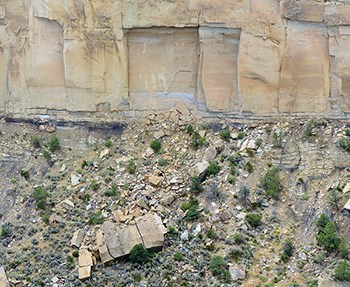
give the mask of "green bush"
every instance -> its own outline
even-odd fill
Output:
[[[199,209],[199,201],[195,199],[193,200],[188,201],[190,202],[186,202],[182,203],[180,207],[182,211],[187,212],[184,218],[185,221],[193,221],[199,218],[200,214]]]
[[[119,195],[118,190],[117,192],[118,188],[116,184],[113,184],[111,188],[107,189],[104,194],[105,196],[112,197],[110,196],[115,196]]]
[[[129,174],[135,174],[137,167],[137,166],[134,160],[131,159],[131,161],[130,159],[127,165],[127,170]]]
[[[50,138],[47,146],[48,146],[49,151],[53,152],[52,153],[60,149],[60,142],[57,136],[56,137],[55,135]]]
[[[202,185],[202,184],[201,180],[199,176],[193,176],[192,178],[191,176],[190,191],[195,194],[201,193],[204,189]]]
[[[20,171],[20,175],[26,179],[24,180],[27,180],[28,181],[30,177],[28,170],[21,169],[23,170]]]
[[[334,209],[338,210],[339,207],[338,207],[341,201],[341,191],[340,191],[336,188],[332,188],[329,192],[328,199],[329,205]]]
[[[280,193],[282,189],[282,185],[281,180],[279,176],[279,172],[277,168],[275,167],[274,167],[268,171],[260,180],[260,186],[266,191],[266,195],[271,198],[276,199],[278,199]]]
[[[168,232],[167,234],[172,237],[176,237],[178,234],[178,232],[174,226],[168,226]]]
[[[244,160],[242,156],[240,154],[236,154],[234,155],[230,155],[228,158],[228,160],[232,165],[237,166],[241,165],[241,164]]]
[[[284,136],[283,132],[275,132],[273,133],[272,142],[272,147],[275,148],[282,148],[282,145]]]
[[[234,185],[236,182],[236,178],[234,176],[230,175],[227,176],[227,180],[230,184]]]
[[[188,210],[184,218],[185,221],[192,221],[196,220],[200,217],[199,206],[197,205],[192,205]]]
[[[104,220],[102,214],[102,212],[101,211],[97,211],[95,212],[91,215],[91,216],[89,220],[89,224],[92,225],[102,224]]]
[[[191,139],[191,143],[190,144],[192,148],[197,149],[202,146],[203,146],[205,142],[205,138],[201,137],[199,133],[198,132],[194,132],[192,135]]]
[[[79,197],[82,201],[86,202],[90,201],[91,195],[87,193],[83,193],[85,194],[79,195]]]
[[[156,154],[157,153],[161,150],[161,142],[158,140],[153,140],[150,145],[150,146]]]
[[[238,132],[237,137],[237,139],[241,140],[242,139],[243,139],[245,135],[244,132]]]
[[[69,270],[74,268],[74,258],[72,256],[68,255],[66,258],[66,268]]]
[[[262,146],[263,142],[263,139],[261,138],[257,138],[259,139],[256,139],[255,143],[255,147],[258,149]]]
[[[248,170],[248,173],[252,173],[254,171],[254,167],[252,163],[249,161],[245,164],[244,168],[247,172]]]
[[[262,215],[258,213],[251,213],[246,215],[246,220],[250,226],[251,225],[254,229],[255,228],[261,225],[262,223]]]
[[[321,229],[317,237],[317,241],[320,246],[321,246],[328,252],[336,251],[338,249],[340,242],[340,238],[337,236],[336,231],[336,227],[334,223],[335,222],[329,221],[323,229],[322,231]]]
[[[221,139],[227,142],[230,140],[230,130],[228,129],[227,129],[220,131],[220,133],[219,134]]]
[[[251,148],[247,148],[246,150],[246,154],[247,153],[249,157],[254,157],[255,153],[255,150]]]
[[[219,173],[221,169],[217,162],[210,162],[209,165],[206,170],[206,175],[210,176],[211,175],[215,175]]]
[[[228,252],[228,257],[232,260],[237,261],[242,258],[243,258],[244,254],[244,250],[241,248],[233,248],[235,249],[230,249],[229,254]]]
[[[327,223],[331,221],[329,217],[324,213],[323,212],[316,222],[316,226],[319,230],[323,230],[327,224]]]
[[[327,252],[331,252],[336,251],[338,250],[341,255],[345,256],[345,253],[344,248],[347,248],[343,245],[346,243],[340,244],[343,242],[342,241],[337,235],[335,223],[325,214],[323,213],[316,222],[316,226],[318,229],[317,241],[319,245],[323,247]]]
[[[6,225],[5,225],[1,227],[0,232],[0,238],[5,238],[10,236],[11,232],[10,228]]]
[[[151,255],[147,250],[142,243],[135,245],[131,250],[129,256],[129,258],[132,263],[139,264],[144,264],[149,262],[151,258]]]
[[[339,256],[344,259],[347,259],[348,257],[348,247],[344,239],[342,238],[341,237],[340,242],[338,248]]]
[[[192,125],[191,124],[187,126],[186,131],[189,135],[192,135],[194,133],[194,129]]]
[[[348,128],[345,132],[345,136],[338,141],[340,147],[345,151],[350,152],[350,131]]]
[[[346,261],[342,261],[342,262],[338,264],[337,268],[335,270],[335,278],[340,281],[350,281],[350,267]]]
[[[36,187],[32,195],[35,201],[35,206],[38,210],[39,209],[45,210],[46,208],[46,204],[48,196],[48,192],[42,187]]]
[[[91,185],[90,183],[90,187],[92,191],[96,191],[100,188],[100,184],[95,180],[92,180]]]
[[[303,132],[303,139],[307,139],[311,137],[312,135],[313,130],[317,125],[317,123],[315,119],[312,119],[310,120],[305,124]]]
[[[244,235],[240,233],[236,233],[235,235],[234,233],[233,240],[235,244],[241,244],[245,243],[245,239]]]
[[[159,158],[158,161],[158,166],[163,167],[168,165],[168,161],[167,160],[163,158]]]
[[[193,199],[187,202],[183,202],[180,207],[181,210],[185,212],[185,211],[189,210],[191,206],[196,205],[198,206],[199,205],[199,201],[197,199]]]
[[[50,151],[47,149],[46,148],[43,152],[43,155],[45,159],[49,162],[52,158]]]
[[[220,256],[213,256],[211,260],[209,266],[209,268],[214,276],[218,277],[221,280],[227,283],[230,282],[231,278],[230,271],[229,273],[228,267],[228,263]]]
[[[216,239],[217,237],[217,236],[213,229],[211,228],[207,230],[206,235],[208,238],[212,239]]]
[[[281,260],[285,263],[289,260],[290,257],[292,257],[294,249],[292,241],[289,239],[287,239],[283,246],[281,255],[280,256]]]
[[[109,139],[105,141],[104,146],[108,148],[110,148],[112,145],[112,141]]]
[[[49,225],[49,220],[51,213],[51,211],[49,210],[45,210],[45,211],[42,216],[43,222],[48,225]]]
[[[35,136],[33,136],[31,140],[32,146],[35,148],[40,148],[41,144],[41,139],[39,137]]]
[[[182,261],[184,257],[184,255],[180,252],[176,252],[173,256],[174,260],[177,261]]]
[[[339,141],[339,144],[341,148],[345,151],[350,152],[350,137],[343,137],[345,138],[341,138]]]

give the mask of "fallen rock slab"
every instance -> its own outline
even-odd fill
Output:
[[[148,214],[144,216],[137,219],[136,224],[139,232],[142,238],[142,240],[146,248],[155,250],[163,248],[164,243],[164,236],[167,232],[167,230],[163,224],[161,219],[158,215]]]
[[[0,268],[0,287],[10,287],[10,284],[7,278],[4,268],[1,265]]]
[[[83,241],[84,237],[84,233],[83,231],[79,229],[80,230],[78,230],[74,233],[72,238],[71,241],[71,246],[79,248],[81,244]]]
[[[91,266],[85,266],[83,267],[79,267],[79,271],[78,269],[79,275],[79,280],[85,280],[89,278],[90,278],[91,274]]]
[[[84,248],[82,249],[80,249],[79,254],[78,263],[79,261],[79,278],[80,280],[84,280],[90,278],[91,274],[91,268],[93,265],[93,258],[92,254],[88,249]]]
[[[89,266],[93,266],[93,261],[91,252],[87,249],[83,248],[85,249],[80,249],[79,253],[79,257],[78,262],[79,260],[79,266],[82,267]]]

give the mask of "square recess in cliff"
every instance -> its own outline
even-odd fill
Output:
[[[238,58],[241,29],[231,29],[219,27],[199,27],[199,36],[201,45],[200,66],[198,81],[198,100],[201,105],[204,101],[207,110],[211,112],[235,112],[239,111],[238,84]]]
[[[193,107],[195,103],[196,86],[198,74],[199,58],[199,37],[197,28],[146,28],[142,29],[132,29],[128,31],[129,86],[129,92],[131,108],[135,110],[158,110],[171,108],[176,102],[180,100],[186,103],[188,107]]]

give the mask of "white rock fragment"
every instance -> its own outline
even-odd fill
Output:
[[[194,235],[192,236],[197,236],[201,231],[201,225],[198,223],[192,233]]]
[[[345,205],[344,208],[344,209],[349,210],[350,210],[350,198]]]
[[[199,175],[205,172],[209,165],[209,163],[208,162],[204,160],[205,161],[199,162],[197,163],[194,168],[194,173]]]
[[[347,193],[350,192],[350,182],[348,183],[347,183],[343,189],[343,193]]]
[[[180,239],[183,241],[188,241],[189,237],[189,233],[188,230],[186,230],[181,234]]]
[[[80,174],[76,175],[77,174],[71,174],[71,186],[73,187],[79,185],[81,176]]]
[[[100,159],[101,159],[107,156],[108,154],[109,156],[110,151],[107,147],[106,149],[102,150],[100,154]]]

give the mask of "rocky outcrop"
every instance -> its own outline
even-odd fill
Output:
[[[0,114],[15,117],[30,117],[42,115],[49,115],[56,118],[97,120],[101,118],[107,121],[118,119],[122,116],[172,108],[178,100],[183,102],[191,109],[196,109],[205,114],[224,113],[228,116],[310,115],[315,114],[330,117],[346,117],[350,110],[350,65],[347,52],[350,41],[350,3],[342,1],[290,0],[250,0],[232,1],[202,0],[180,1],[143,0],[131,1],[79,0],[71,2],[54,0],[1,0],[0,5]]]

